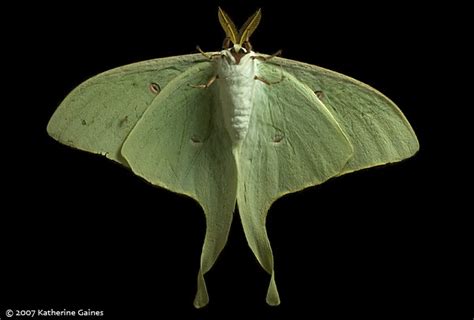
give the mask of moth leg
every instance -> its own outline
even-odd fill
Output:
[[[265,62],[277,56],[280,56],[282,52],[281,48],[280,50],[279,50],[273,54],[269,56],[259,55],[251,57],[253,59],[257,59]]]
[[[248,40],[247,40],[243,43],[243,47],[249,52],[252,51],[252,46]]]
[[[205,52],[198,46],[196,46],[196,49],[206,58],[210,60],[212,60],[214,57],[219,56],[217,57],[221,57],[224,56],[220,53],[217,53],[209,54]]]
[[[226,37],[223,42],[223,46],[222,44],[223,49],[227,49],[230,48],[231,42],[231,41],[229,37]]]
[[[254,76],[254,79],[262,82],[267,85],[272,85],[280,83],[284,78],[283,74],[282,74],[280,79],[272,82],[264,78],[257,75]]]
[[[206,58],[210,60],[212,59],[211,55],[210,55],[202,50],[199,45],[195,47],[197,48],[196,49]]]
[[[218,79],[218,75],[216,73],[214,76],[210,78],[208,82],[205,84],[192,85],[190,84],[188,85],[194,88],[206,89],[213,84],[216,79]]]

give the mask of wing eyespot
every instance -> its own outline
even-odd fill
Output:
[[[285,136],[281,133],[277,133],[273,136],[272,141],[275,144],[279,144],[283,141],[284,137]]]
[[[150,82],[149,89],[153,94],[158,95],[160,93],[161,89],[161,88],[158,83],[153,82],[151,84]]]
[[[193,145],[198,145],[202,144],[202,141],[200,137],[196,135],[192,135],[194,136],[191,136],[190,140]]]
[[[319,90],[315,90],[314,92],[318,98],[318,99],[322,100],[325,96],[323,91]]]

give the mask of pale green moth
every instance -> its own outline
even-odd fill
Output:
[[[415,133],[402,113],[393,102],[371,87],[346,76],[316,66],[251,51],[249,39],[262,18],[260,9],[250,17],[239,31],[226,13],[219,8],[218,18],[226,34],[223,51],[157,59],[128,65],[99,74],[80,85],[68,95],[55,112],[48,125],[48,133],[58,141],[72,147],[103,155],[129,168],[137,175],[155,185],[194,198],[202,207],[206,217],[206,230],[194,304],[198,309],[209,302],[204,276],[211,268],[226,243],[234,211],[237,206],[249,246],[262,266],[271,276],[266,300],[269,305],[278,305],[280,300],[276,286],[272,252],[265,226],[267,212],[274,201],[286,194],[298,191],[352,171],[399,161],[412,156],[419,148]]]

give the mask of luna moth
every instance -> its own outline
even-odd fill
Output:
[[[226,243],[234,213],[237,208],[249,246],[260,264],[271,275],[266,300],[269,305],[278,305],[280,300],[275,280],[274,261],[265,225],[266,215],[273,202],[284,195],[320,184],[331,178],[362,169],[403,160],[415,154],[419,147],[416,135],[404,115],[394,103],[375,89],[349,77],[320,67],[253,51],[249,40],[261,20],[261,9],[253,14],[239,30],[227,14],[219,8],[218,19],[226,34],[222,50],[157,59],[131,64],[102,73],[81,84],[66,97],[52,116],[47,128],[49,135],[63,144],[102,155],[121,164],[152,184],[194,198],[203,209],[206,219],[206,230],[197,280],[197,291],[194,302],[196,308],[206,306],[209,300],[204,276],[212,267]]]

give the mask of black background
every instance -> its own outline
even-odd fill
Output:
[[[425,318],[446,313],[452,319],[462,303],[469,301],[462,291],[467,282],[463,272],[468,258],[466,211],[449,193],[459,185],[453,182],[457,170],[445,161],[456,147],[450,138],[438,130],[448,130],[449,114],[442,111],[453,92],[446,92],[447,78],[441,75],[441,51],[452,40],[443,33],[442,19],[451,15],[444,7],[417,8],[400,2],[380,5],[359,2],[333,3],[290,1],[286,3],[251,1],[137,2],[123,4],[75,2],[48,6],[43,3],[16,8],[17,28],[8,34],[4,52],[13,56],[5,61],[4,70],[12,71],[6,92],[12,99],[4,105],[2,158],[4,162],[1,223],[2,268],[0,308],[18,308],[93,309],[104,310],[106,318],[228,318],[240,316],[267,318],[311,318],[336,319],[360,317],[371,318]],[[206,308],[197,311],[192,305],[205,225],[200,207],[191,199],[151,186],[121,167],[103,158],[65,147],[47,136],[46,125],[55,108],[74,87],[99,72],[137,61],[194,52],[197,44],[208,51],[219,50],[224,36],[217,19],[217,5],[222,6],[239,25],[260,6],[264,16],[252,39],[255,51],[270,53],[282,48],[284,57],[322,66],[349,75],[378,89],[397,103],[411,123],[420,140],[421,149],[414,157],[397,164],[357,172],[282,198],[273,205],[268,215],[267,226],[275,257],[276,277],[282,304],[275,308],[267,306],[264,300],[269,279],[249,250],[236,214],[228,244],[206,279],[211,301]]]

